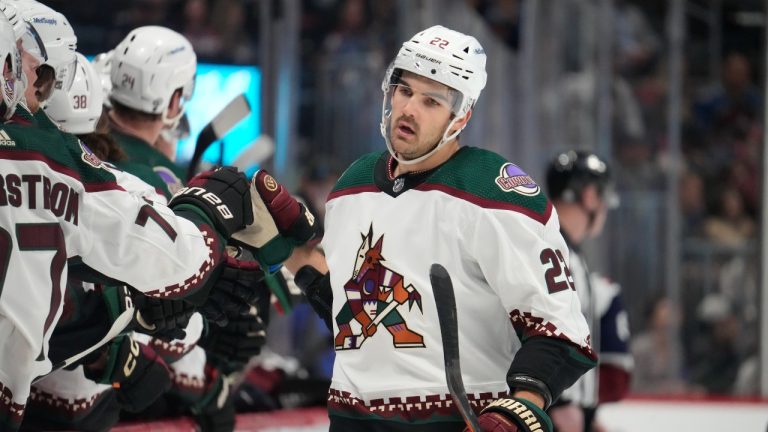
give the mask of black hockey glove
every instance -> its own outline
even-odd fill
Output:
[[[206,335],[201,338],[199,345],[205,348],[210,362],[224,373],[230,373],[241,370],[250,359],[259,354],[266,341],[266,327],[262,319],[257,312],[257,308],[253,307],[250,314],[231,318],[225,327],[210,326]]]
[[[170,200],[169,207],[179,209],[189,205],[205,213],[219,232],[226,238],[230,238],[233,233],[243,229],[254,222],[251,200],[250,185],[244,174],[231,167],[223,167],[215,170],[202,172],[191,179],[186,186],[177,192]]]
[[[263,282],[264,274],[259,264],[254,261],[239,260],[230,256],[226,256],[220,272],[205,302],[199,309],[200,313],[210,322],[220,326],[226,326],[229,320],[249,313],[251,306],[264,297],[269,298],[270,293]]]
[[[553,426],[550,418],[543,410],[528,400],[521,398],[510,397],[496,400],[484,408],[478,418],[478,422],[483,432],[553,432]],[[468,427],[465,432],[469,431]]]
[[[299,269],[296,273],[294,279],[295,284],[300,288],[306,297],[314,311],[322,318],[329,330],[333,330],[332,325],[332,312],[331,307],[333,299],[333,295],[330,282],[330,273],[322,274],[312,266],[306,265]]]
[[[182,299],[177,300],[156,298],[137,293],[133,297],[137,309],[136,320],[141,322],[141,330],[136,330],[164,340],[184,339],[186,335],[185,329],[188,324],[191,317],[196,311],[195,306]]]
[[[96,361],[85,366],[85,376],[90,379],[102,384],[109,384],[114,388],[117,394],[117,400],[124,409],[133,412],[141,411],[150,405],[160,396],[171,388],[171,373],[165,362],[149,347],[134,340],[129,336],[124,336],[114,340]]]
[[[200,432],[230,432],[234,430],[235,422],[235,410],[233,401],[230,392],[230,387],[228,379],[220,373],[216,373],[215,382],[206,393],[200,401],[192,406],[191,410],[200,428]]]
[[[183,339],[186,334],[184,330],[195,311],[194,306],[183,300],[176,300],[162,299],[146,296],[126,286],[110,286],[103,289],[102,294],[112,321],[113,321],[128,309],[133,309],[133,318],[130,325],[124,330],[123,334],[133,331],[147,334],[164,339]]]

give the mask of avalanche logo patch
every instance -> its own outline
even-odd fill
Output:
[[[78,142],[82,151],[81,159],[86,163],[96,168],[103,168],[104,164],[99,157],[95,155],[91,149],[81,141],[79,139]]]
[[[170,193],[174,196],[183,186],[182,181],[174,174],[172,170],[164,166],[154,166],[153,171],[161,178],[168,188]]]
[[[367,235],[361,233],[362,243],[359,248],[352,277],[343,285],[347,300],[335,318],[339,331],[335,334],[334,343],[336,350],[360,349],[363,343],[377,333],[390,333],[394,348],[416,348],[425,347],[422,335],[411,330],[398,310],[401,305],[408,305],[408,311],[412,310],[414,303],[423,314],[420,293],[410,284],[406,285],[403,276],[383,264],[385,260],[382,254],[383,244],[383,235],[373,242],[372,224]]]
[[[514,164],[510,163],[506,163],[501,167],[499,176],[495,180],[496,184],[505,192],[509,192],[513,191],[526,196],[534,196],[539,194],[540,188],[531,177]]]

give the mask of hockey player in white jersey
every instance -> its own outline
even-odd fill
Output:
[[[286,263],[317,312],[326,319],[335,337],[336,355],[328,405],[332,431],[461,431],[465,426],[448,392],[435,300],[430,287],[429,270],[433,262],[444,265],[452,277],[456,296],[462,373],[467,392],[484,431],[552,431],[545,408],[595,363],[587,325],[567,267],[568,249],[560,233],[556,212],[535,182],[519,167],[492,152],[459,144],[459,134],[467,124],[486,81],[486,54],[476,38],[436,25],[406,41],[384,76],[381,132],[389,150],[363,156],[346,170],[329,196],[326,206],[324,257],[317,252],[297,253]],[[522,347],[513,358],[514,338],[522,340]]]
[[[593,349],[600,355],[599,367],[589,371],[563,393],[563,397],[549,410],[557,432],[590,432],[601,430],[597,425],[596,414],[599,403],[614,402],[624,397],[628,391],[632,366],[632,358],[628,348],[629,338],[629,327],[627,315],[622,302],[619,286],[596,272],[590,272],[581,247],[585,241],[599,236],[603,230],[609,209],[618,206],[618,197],[614,191],[608,163],[591,152],[573,150],[558,154],[547,167],[547,190],[560,219],[561,230],[570,250],[570,268],[584,312],[591,329]]]
[[[0,131],[0,264],[0,333],[4,348],[0,360],[0,430],[16,430],[21,419],[32,379],[50,372],[51,364],[47,356],[50,334],[61,313],[61,301],[68,274],[67,259],[79,256],[83,262],[104,275],[128,284],[148,295],[166,298],[205,298],[210,287],[207,282],[221,261],[225,241],[234,233],[254,223],[252,197],[248,182],[242,174],[226,168],[200,175],[169,204],[172,208],[146,202],[140,193],[128,193],[121,185],[125,176],[100,161],[85,147],[64,139],[62,134],[20,124],[5,123]],[[4,69],[0,82],[3,89],[1,111],[4,119],[10,119],[24,91],[20,57],[11,23],[0,17],[0,53]],[[274,225],[269,215],[255,223]]]

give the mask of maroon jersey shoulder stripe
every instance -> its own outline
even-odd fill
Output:
[[[491,209],[507,210],[522,214],[542,224],[546,224],[550,218],[552,210],[551,202],[548,201],[544,212],[539,213],[529,208],[511,203],[483,198],[465,191],[442,184],[428,183],[423,183],[414,189],[424,191],[439,191],[471,203],[480,207]]]
[[[118,190],[123,191],[124,189],[114,181],[108,181],[84,183],[78,171],[51,159],[41,153],[34,151],[4,151],[0,150],[0,159],[23,161],[36,161],[44,163],[53,171],[72,178],[84,185],[85,192],[98,192],[110,190]]]
[[[367,192],[380,192],[380,189],[376,185],[372,184],[357,186],[346,188],[339,190],[331,192],[328,197],[327,202],[332,200],[343,196],[357,194]]]

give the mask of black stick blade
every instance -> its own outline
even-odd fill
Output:
[[[444,361],[447,383],[450,393],[466,424],[472,432],[481,432],[476,415],[470,405],[463,383],[461,374],[458,339],[458,328],[455,296],[451,279],[447,271],[442,265],[435,263],[430,267],[430,278],[437,309],[444,355]]]

